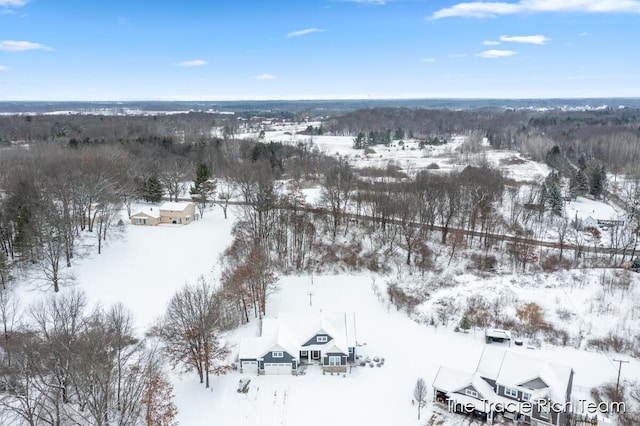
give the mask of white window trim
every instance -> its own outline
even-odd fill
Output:
[[[272,353],[272,357],[275,358],[283,358],[284,356],[282,351],[275,351],[273,352]]]
[[[504,395],[508,397],[517,398],[518,394],[518,390],[513,388],[504,387]]]
[[[339,356],[329,356],[328,358],[329,366],[340,366],[341,364],[341,357]]]
[[[479,395],[478,392],[475,391],[470,389],[465,389],[465,395],[475,398],[478,398]]]
[[[550,415],[550,408],[548,404],[543,404],[545,405],[540,405],[539,412],[540,418],[545,419],[549,419]]]
[[[320,343],[324,343],[328,342],[328,337],[326,336],[317,336],[317,342]]]
[[[522,395],[522,400],[525,401],[529,401],[531,397],[531,394],[526,392],[523,392]]]

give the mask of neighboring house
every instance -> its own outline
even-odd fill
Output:
[[[597,220],[590,216],[587,217],[583,219],[578,219],[578,229],[581,230],[585,230],[591,228],[597,228],[598,226],[598,220]]]
[[[472,415],[491,423],[498,416],[513,420],[521,420],[526,424],[537,426],[547,426],[551,425],[564,426],[569,424],[568,414],[565,410],[569,407],[574,371],[569,367],[508,350],[499,350],[495,348],[485,347],[475,372],[467,373],[441,366],[433,382],[435,400],[448,406],[451,411]]]
[[[151,207],[146,207],[133,214],[130,218],[132,224],[137,225],[150,225],[152,226],[160,224],[160,212],[157,208]]]
[[[189,224],[196,218],[195,209],[195,205],[190,202],[166,202],[159,207],[145,207],[133,214],[130,218],[132,224],[137,225],[157,225],[161,223],[178,224]]]
[[[485,343],[491,343],[495,342],[502,343],[507,342],[510,346],[511,340],[511,332],[507,330],[497,329],[485,329]]]
[[[356,337],[355,330],[355,315],[345,313],[280,313],[277,318],[266,318],[262,320],[262,331],[260,337],[251,337],[242,339],[239,346],[238,365],[239,372],[251,374],[296,374],[300,365],[311,364],[320,365],[326,372],[346,372],[348,363],[355,360]]]
[[[189,224],[195,219],[195,205],[190,202],[166,202],[159,207],[161,223],[182,224]]]

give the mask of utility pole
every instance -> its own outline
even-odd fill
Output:
[[[309,305],[311,308],[312,304],[312,297],[314,293],[315,292],[310,291],[309,293],[308,291],[309,299]]]
[[[616,386],[616,398],[620,399],[619,398],[619,385],[621,373],[621,367],[623,363],[629,363],[629,361],[613,359],[612,361],[614,362],[618,362],[619,364],[617,379]]]

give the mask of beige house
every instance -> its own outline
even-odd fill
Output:
[[[196,218],[195,209],[195,205],[190,202],[166,202],[159,207],[144,207],[130,217],[131,223],[135,225],[147,225],[154,226],[161,223],[168,224],[189,224]]]
[[[195,205],[190,202],[166,202],[160,206],[159,210],[161,223],[178,224],[190,224],[195,218]]]
[[[135,225],[148,225],[153,226],[157,225],[161,222],[160,213],[159,209],[154,207],[145,207],[130,217],[131,223]]]

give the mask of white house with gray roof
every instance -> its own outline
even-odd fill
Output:
[[[320,365],[324,371],[335,372],[346,372],[348,363],[355,360],[356,335],[354,314],[342,313],[280,313],[277,318],[266,318],[262,320],[262,329],[260,337],[250,337],[242,339],[239,344],[238,365],[239,372],[251,374],[296,374],[301,365]]]

